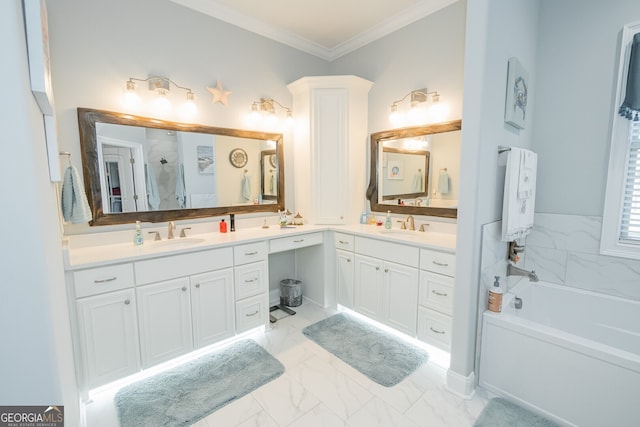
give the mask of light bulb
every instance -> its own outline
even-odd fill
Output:
[[[125,108],[129,110],[136,110],[140,107],[141,103],[140,97],[136,91],[136,86],[134,82],[130,80],[126,82],[126,86],[123,97],[123,103]]]
[[[165,91],[159,91],[158,96],[155,97],[153,101],[153,110],[156,115],[161,116],[166,116],[171,110],[171,103],[167,97]]]

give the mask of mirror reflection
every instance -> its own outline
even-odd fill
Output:
[[[114,224],[135,221],[163,221],[173,219],[201,217],[226,213],[275,212],[284,205],[282,163],[282,135],[176,123],[96,110],[78,109],[85,180],[94,216],[93,224]]]
[[[391,130],[371,134],[371,175],[367,196],[370,201],[372,211],[385,212],[389,210],[398,213],[437,216],[455,218],[457,214],[458,182],[460,153],[461,121],[457,121]]]

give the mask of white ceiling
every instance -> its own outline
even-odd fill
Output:
[[[456,0],[269,0],[170,0],[179,4],[327,60],[335,59],[422,18],[444,7],[456,2]]]

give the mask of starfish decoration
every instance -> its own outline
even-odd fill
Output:
[[[207,87],[207,89],[213,96],[212,103],[214,104],[218,102],[222,103],[224,105],[228,105],[228,96],[232,93],[224,89],[218,80],[215,88]]]

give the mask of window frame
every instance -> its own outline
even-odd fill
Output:
[[[625,25],[622,30],[616,97],[613,112],[611,140],[605,196],[603,211],[602,228],[600,246],[600,254],[635,259],[640,259],[640,242],[621,241],[620,236],[621,218],[627,173],[627,166],[630,149],[631,126],[633,122],[618,115],[618,108],[622,101],[627,78],[631,43],[635,34],[640,32],[640,21],[632,24]]]

